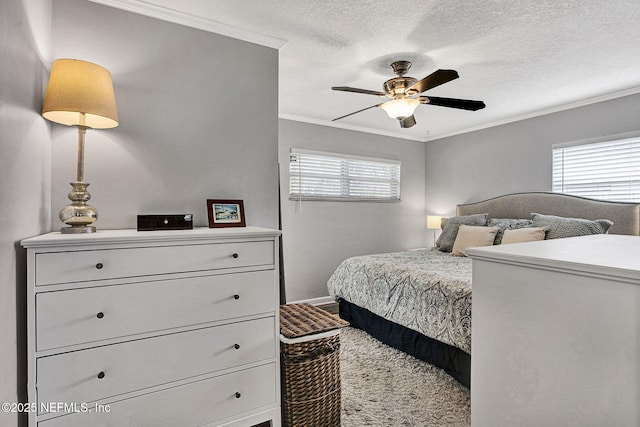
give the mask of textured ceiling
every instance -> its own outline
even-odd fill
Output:
[[[640,92],[640,0],[414,0],[392,1],[368,0],[92,0],[102,3],[214,31],[280,48],[279,109],[280,117],[420,140],[427,140],[619,96]],[[428,91],[425,95],[482,100],[488,107],[475,112],[425,105],[419,106],[415,114],[417,126],[401,130],[398,124],[377,107],[333,123],[333,118],[379,103],[381,98],[369,95],[332,91],[330,86],[349,86],[380,91],[385,80],[394,76],[389,63],[401,59],[414,63],[408,75],[420,79],[439,68],[458,70],[460,78]]]

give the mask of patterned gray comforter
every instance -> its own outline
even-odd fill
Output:
[[[342,298],[389,320],[461,349],[470,354],[471,350],[471,259],[464,257],[458,257],[432,249],[353,257],[342,262],[328,281],[329,292],[335,298]]]

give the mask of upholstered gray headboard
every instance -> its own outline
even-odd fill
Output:
[[[591,219],[609,219],[615,223],[608,232],[614,234],[640,235],[640,204],[633,203],[611,202],[591,199],[563,194],[546,192],[527,192],[504,195],[478,202],[458,205],[456,209],[457,215],[466,215],[478,213],[488,213],[490,218],[529,218],[531,213],[536,213],[569,217]]]

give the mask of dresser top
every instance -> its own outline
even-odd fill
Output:
[[[83,234],[62,234],[58,232],[53,232],[30,238],[21,241],[21,245],[26,248],[39,247],[85,245],[91,245],[117,243],[166,242],[195,242],[205,240],[244,238],[254,238],[267,237],[272,238],[280,235],[282,231],[265,228],[248,226],[244,227],[216,228],[200,227],[187,230],[138,231],[134,229],[114,230],[99,230],[95,233]]]
[[[557,269],[568,270],[585,274],[607,275],[640,280],[640,237],[635,236],[600,234],[596,235],[538,241],[534,242],[500,245],[486,247],[470,248],[466,251],[467,255],[475,260],[485,260]]]

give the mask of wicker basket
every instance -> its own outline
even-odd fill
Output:
[[[340,425],[341,398],[340,377],[339,329],[349,324],[323,310],[306,304],[292,304],[280,307],[281,346],[282,398],[283,427],[336,427]]]

